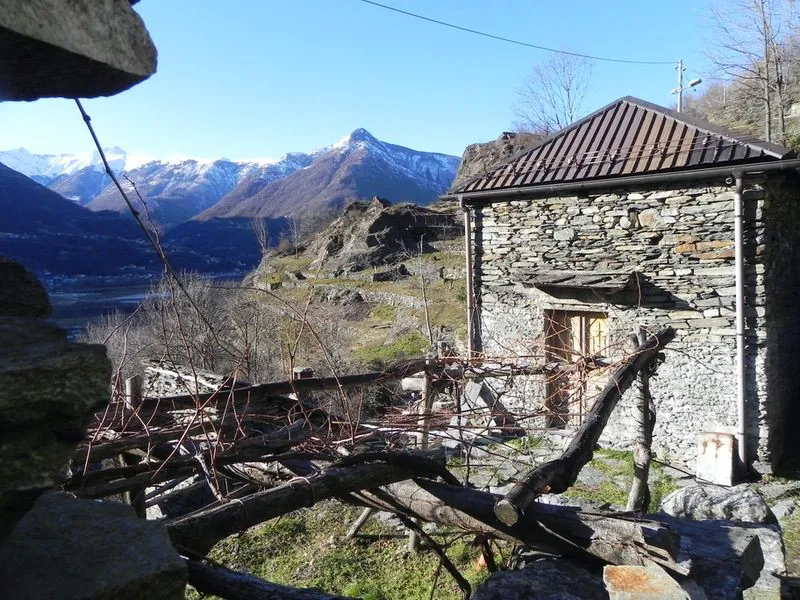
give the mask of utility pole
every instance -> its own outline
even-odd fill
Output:
[[[681,112],[682,110],[683,81],[683,74],[685,70],[682,59],[677,61],[678,82],[677,93],[678,97],[677,106],[677,112]]]

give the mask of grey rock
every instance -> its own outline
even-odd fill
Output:
[[[325,288],[318,288],[315,292],[316,297],[322,302],[343,306],[347,306],[364,302],[364,299],[361,293],[354,289],[331,287]]]
[[[473,600],[597,600],[609,598],[601,577],[588,571],[565,559],[543,558],[527,565],[522,569],[494,573],[476,589],[472,597]]]
[[[553,238],[558,241],[573,241],[576,237],[576,233],[574,229],[570,228],[557,229],[553,234]]]
[[[19,263],[0,257],[0,315],[5,316],[33,317],[48,318],[52,312],[52,308],[44,288],[34,275]]]
[[[696,520],[716,519],[758,523],[776,523],[775,517],[764,500],[758,493],[746,486],[723,487],[704,485],[696,485],[680,489],[670,494],[662,501],[661,510],[673,516]]]
[[[0,53],[4,57],[0,65],[0,80],[4,82],[1,100],[33,100],[43,97],[91,97],[113,95],[146,79],[156,71],[156,49],[141,19],[126,0],[94,0],[90,2],[77,2],[65,0],[7,0],[0,12]]]
[[[175,600],[184,598],[187,577],[186,565],[171,544],[165,529],[157,523],[136,518],[131,507],[118,503],[77,500],[66,494],[43,495],[0,547],[0,587],[5,598],[105,599],[138,599]]]
[[[622,565],[607,565],[603,571],[603,580],[611,600],[688,600],[689,596],[683,588],[659,566],[653,565],[642,566]]]
[[[663,514],[657,514],[650,517],[662,521],[680,536],[679,562],[691,559],[691,579],[701,586],[709,600],[723,600],[740,597],[743,592],[745,597],[780,597],[781,582],[775,574],[784,574],[786,569],[780,530],[776,525],[762,525],[719,520],[701,521],[684,520]]]
[[[795,501],[791,499],[785,499],[776,503],[771,509],[776,519],[781,520],[791,515],[795,512],[797,505]]]
[[[402,263],[393,268],[385,271],[372,273],[372,282],[383,282],[396,281],[410,277],[411,275],[406,266]]]
[[[111,366],[103,346],[67,342],[65,331],[57,327],[34,318],[0,317],[0,453],[4,457],[0,464],[0,540],[4,536],[40,493],[59,482],[71,451],[84,436],[86,426],[92,414],[108,403]]]

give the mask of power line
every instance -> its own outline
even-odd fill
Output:
[[[675,64],[677,61],[645,61],[603,57],[596,56],[562,50],[525,42],[476,30],[431,18],[426,16],[411,12],[370,0],[360,0],[361,2],[401,14],[450,28],[484,37],[501,41],[517,45],[549,52],[607,62],[644,65],[660,65]]]

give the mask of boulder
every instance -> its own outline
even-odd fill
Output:
[[[53,493],[42,496],[5,541],[0,544],[0,587],[5,598],[58,598],[62,600],[77,599],[125,599],[176,600],[184,598],[187,575],[187,566],[172,546],[165,529],[158,523],[136,518],[132,508],[123,504],[75,499],[67,494]]]
[[[112,95],[127,89],[152,75],[156,70],[157,55],[155,47],[139,15],[133,10],[128,0],[96,0],[79,2],[67,0],[6,0],[0,14],[0,79],[3,83],[0,100],[33,100],[44,97],[91,97]]]
[[[475,590],[471,600],[498,600],[521,599],[552,600],[589,600],[609,598],[600,576],[584,569],[567,559],[542,558],[518,570],[500,571],[493,574]]]
[[[395,267],[386,271],[376,272],[372,274],[372,282],[383,282],[396,281],[410,277],[411,275],[404,263],[401,263]]]
[[[32,273],[19,263],[0,257],[0,315],[7,316],[30,317],[48,318],[53,311],[45,289]]]
[[[716,520],[704,521],[693,521],[662,514],[656,514],[649,517],[662,521],[680,536],[679,561],[691,560],[690,578],[701,587],[709,600],[725,600],[731,598],[780,598],[782,584],[778,576],[785,573],[784,553],[779,527],[775,525],[758,524]]]
[[[364,302],[364,298],[357,290],[345,288],[318,288],[315,292],[320,301],[343,306],[347,306]]]
[[[93,414],[108,403],[111,368],[104,346],[69,343],[64,330],[38,319],[0,316],[0,453],[4,459],[0,463],[0,539],[9,532],[12,526],[30,506],[37,496],[60,481],[70,453],[84,436],[85,428]]]
[[[714,519],[756,523],[776,523],[775,517],[764,500],[757,492],[746,486],[725,487],[706,485],[694,485],[677,490],[670,494],[662,501],[661,510],[672,516],[694,520],[709,520]]]

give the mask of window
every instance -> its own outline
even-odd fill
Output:
[[[602,387],[602,383],[598,377],[592,377],[583,367],[587,357],[603,355],[608,345],[608,319],[606,313],[594,312],[550,310],[545,312],[545,354],[548,363],[574,364],[575,368],[554,375],[548,379],[546,406],[548,413],[548,427],[564,427],[569,424],[579,425],[588,409],[587,398],[594,398]]]

